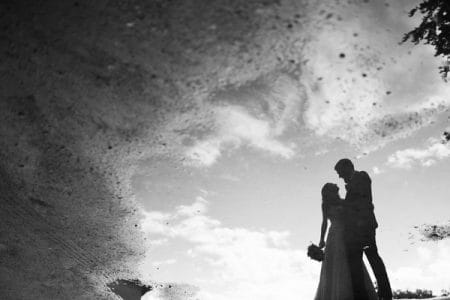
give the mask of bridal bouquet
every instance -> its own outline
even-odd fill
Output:
[[[318,245],[312,244],[307,248],[307,256],[314,260],[319,261],[319,262],[323,261],[324,255],[324,251],[317,246]]]

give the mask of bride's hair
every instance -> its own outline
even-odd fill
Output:
[[[337,185],[333,183],[326,183],[322,188],[321,192],[322,196],[322,203],[325,204],[331,204],[337,200],[338,200],[339,197]]]

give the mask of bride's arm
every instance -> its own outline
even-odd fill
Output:
[[[325,245],[325,234],[327,229],[328,223],[327,218],[327,214],[325,206],[322,205],[322,218],[321,233],[320,237],[319,248],[323,248]]]

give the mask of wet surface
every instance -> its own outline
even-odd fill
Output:
[[[152,290],[152,286],[144,285],[138,280],[129,280],[121,279],[114,282],[108,284],[108,286],[114,293],[120,297],[125,300],[140,300],[143,295],[148,292]]]
[[[146,288],[135,282],[119,281],[111,285],[116,278],[144,278],[135,272],[145,252],[144,235],[139,226],[142,216],[130,185],[131,178],[143,160],[167,157],[176,161],[184,161],[186,148],[208,133],[215,123],[213,107],[225,90],[244,95],[252,84],[278,78],[282,75],[293,81],[298,81],[307,62],[304,52],[305,44],[323,24],[342,21],[333,11],[339,1],[267,0],[233,1],[211,0],[204,6],[193,0],[176,1],[112,0],[47,1],[5,0],[0,2],[0,121],[0,253],[0,287],[0,299],[109,299],[114,296],[106,286],[127,297],[140,297]],[[406,125],[427,121],[416,114],[399,115],[400,123],[389,116],[375,120],[369,125],[373,133],[367,140],[394,134]],[[331,54],[341,62],[351,61],[352,55],[347,48]],[[267,105],[249,101],[248,108],[264,114]],[[372,78],[374,73],[365,68],[363,78]],[[386,68],[382,62],[374,61],[372,68]]]
[[[13,249],[16,254],[0,261],[0,284],[9,290],[0,289],[0,298],[7,299],[65,299],[109,299],[113,296],[106,285],[117,278],[142,278],[135,272],[144,252],[144,237],[138,226],[141,216],[129,183],[137,165],[143,159],[165,156],[181,159],[184,155],[183,143],[198,124],[208,123],[210,112],[205,108],[211,93],[232,85],[253,81],[267,74],[285,71],[299,75],[302,58],[297,50],[305,37],[302,30],[312,6],[305,7],[308,1],[213,1],[201,6],[195,1],[49,1],[7,1],[0,2],[0,32],[3,38],[0,44],[0,118],[2,122],[0,129],[0,233],[2,248]],[[186,125],[186,120],[196,120],[193,125]]]

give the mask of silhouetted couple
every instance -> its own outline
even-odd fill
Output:
[[[346,183],[346,194],[345,199],[341,199],[338,193],[339,189],[337,185],[332,183],[325,184],[322,189],[322,207],[323,217],[319,247],[325,247],[324,256],[321,269],[320,280],[315,300],[365,300],[392,299],[392,292],[384,264],[378,253],[375,237],[375,231],[378,226],[374,213],[374,207],[372,202],[371,179],[365,171],[355,171],[353,164],[349,159],[342,159],[336,164],[335,169],[338,174]],[[378,284],[378,296],[363,261],[364,252],[372,268]],[[326,243],[324,239],[329,219],[331,222]]]

